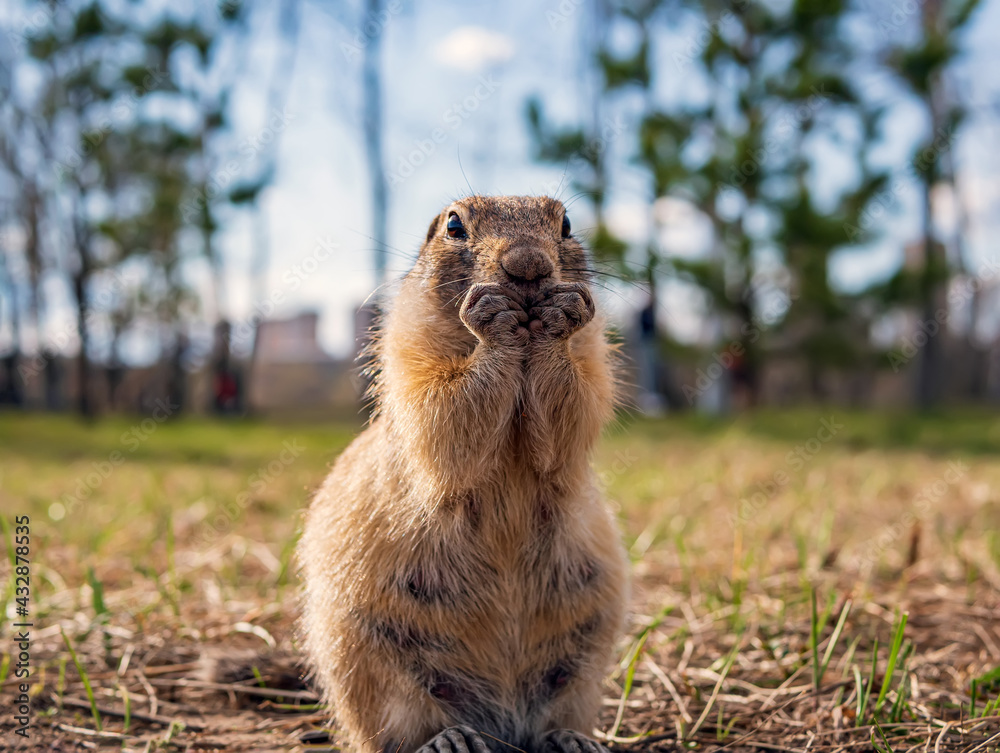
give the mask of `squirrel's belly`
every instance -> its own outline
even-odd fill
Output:
[[[397,679],[441,709],[455,723],[470,724],[504,739],[517,739],[532,730],[524,726],[544,721],[548,709],[578,684],[596,684],[607,659],[619,617],[621,584],[617,582],[614,564],[601,561],[601,552],[571,551],[555,542],[516,548],[505,559],[496,557],[496,547],[463,547],[419,546],[401,562],[401,571],[384,578],[380,597],[357,615],[356,629],[364,632],[367,642],[398,671]]]

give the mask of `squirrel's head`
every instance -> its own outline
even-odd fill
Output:
[[[583,247],[574,237],[566,209],[560,201],[547,197],[503,196],[499,197],[473,196],[451,203],[432,221],[411,276],[416,276],[444,302],[453,304],[457,308],[461,305],[464,292],[474,283],[492,283],[513,287],[529,300],[556,282],[587,282],[587,264]]]

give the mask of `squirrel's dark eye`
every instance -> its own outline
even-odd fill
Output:
[[[446,228],[448,236],[452,238],[461,239],[466,238],[467,236],[465,229],[460,219],[456,213],[451,213],[449,216]]]
[[[564,215],[562,221],[561,234],[563,238],[568,238],[571,232],[571,225],[568,216]]]

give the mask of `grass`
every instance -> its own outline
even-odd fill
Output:
[[[632,628],[622,642],[618,669],[608,678],[599,729],[612,747],[640,750],[923,750],[971,750],[1000,732],[1000,420],[974,413],[931,416],[795,411],[758,413],[727,420],[690,416],[660,420],[624,420],[608,431],[594,466],[618,512],[633,565]],[[67,417],[0,413],[0,506],[5,516],[29,515],[31,522],[32,699],[36,742],[69,748],[82,743],[105,750],[294,749],[301,735],[327,718],[309,691],[288,690],[263,668],[223,691],[199,685],[202,654],[218,645],[295,654],[296,578],[291,558],[301,507],[359,426],[120,418],[89,426]],[[8,640],[0,646],[0,705],[10,707],[15,660]],[[1,558],[0,605],[12,615],[15,585],[7,558]],[[0,731],[16,747],[10,714],[3,716]]]
[[[101,717],[96,702],[92,686],[87,673],[80,661],[76,652],[69,638],[61,628],[60,633],[64,644],[78,672],[89,702],[92,715],[97,732],[101,732],[102,728]]]

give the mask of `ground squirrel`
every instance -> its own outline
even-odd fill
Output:
[[[474,196],[453,203],[433,220],[413,268],[405,277],[376,341],[375,414],[369,426],[340,456],[307,513],[297,557],[304,577],[302,633],[310,662],[332,708],[338,729],[356,752],[453,753],[524,750],[578,753],[602,749],[584,734],[592,730],[600,703],[600,686],[625,614],[627,563],[616,526],[596,486],[588,455],[614,406],[613,352],[594,307],[584,249],[572,234],[563,204],[551,198]]]

